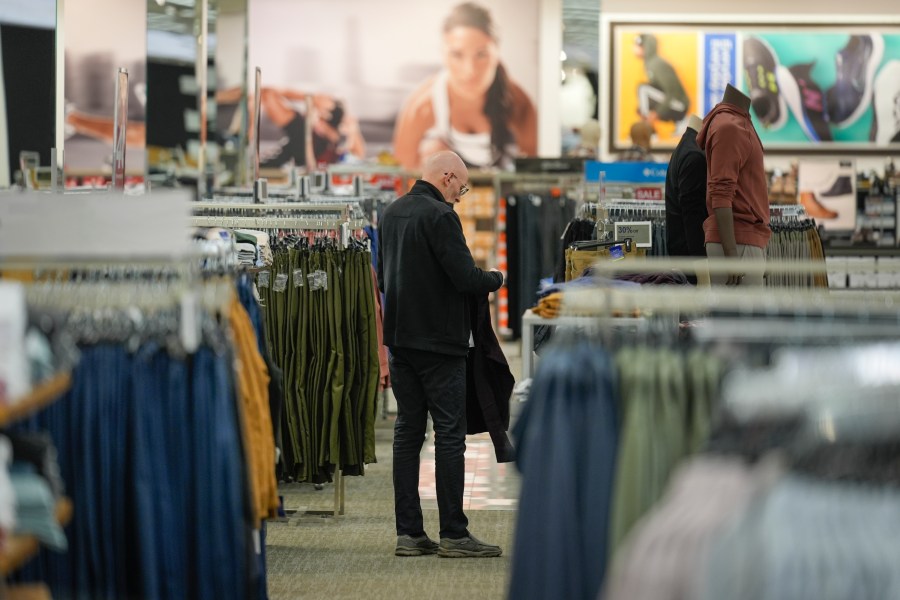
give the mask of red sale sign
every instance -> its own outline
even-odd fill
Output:
[[[635,189],[635,198],[639,200],[648,200],[659,201],[663,200],[663,193],[661,188],[655,187],[639,187]]]

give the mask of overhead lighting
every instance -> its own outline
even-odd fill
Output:
[[[160,7],[165,6],[166,2],[166,0],[156,0],[156,2]]]
[[[565,51],[563,50],[561,50],[560,55],[560,60],[561,62],[565,62],[567,59],[567,55]]]
[[[561,81],[564,82],[566,81],[566,71],[561,69]]]

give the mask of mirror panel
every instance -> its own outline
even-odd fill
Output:
[[[56,0],[4,0],[0,5],[0,188],[6,188],[18,181],[17,172],[21,170],[21,157],[33,167],[50,165],[50,149],[56,146],[55,135],[55,52]],[[30,153],[23,158],[22,152]]]
[[[97,185],[111,181],[115,103],[115,88],[118,69],[125,68],[128,72],[128,94],[125,169],[128,181],[142,181],[145,171],[145,107],[147,103],[146,51],[147,39],[145,0],[60,0],[63,4],[62,36],[65,54],[64,92],[66,132],[64,150],[64,165],[67,185]]]

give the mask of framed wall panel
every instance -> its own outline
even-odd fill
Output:
[[[607,14],[601,29],[602,51],[606,56],[604,111],[606,147],[612,154],[630,147],[629,130],[637,120],[650,120],[656,132],[655,149],[673,149],[682,133],[687,114],[705,116],[720,99],[728,82],[752,98],[751,116],[767,153],[816,154],[886,154],[900,152],[900,25],[894,16],[881,22],[828,22],[826,18],[809,22],[797,17],[779,17],[775,23],[756,17],[730,17],[728,22],[693,20],[631,18]]]

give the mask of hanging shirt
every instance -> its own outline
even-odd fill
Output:
[[[269,374],[261,354],[249,315],[235,295],[230,307],[229,320],[234,337],[236,358],[235,363],[239,397],[242,410],[242,425],[245,447],[248,476],[255,515],[260,520],[273,516],[279,505],[277,485],[275,478],[275,444],[269,404]]]

